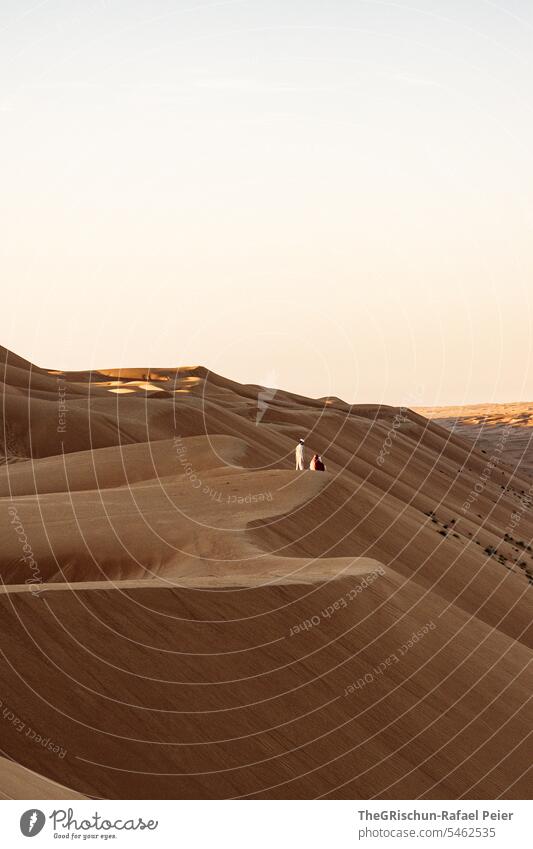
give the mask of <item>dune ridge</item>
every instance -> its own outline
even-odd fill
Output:
[[[67,755],[57,758],[3,720],[0,791],[23,798],[37,787],[19,769],[29,770],[77,795],[114,798],[524,798],[530,786],[531,599],[533,519],[523,505],[530,478],[504,451],[487,473],[487,455],[459,435],[408,409],[350,404],[335,398],[314,399],[228,380],[201,367],[109,369],[71,373],[43,370],[1,348],[0,377],[4,383],[0,479],[1,576],[0,659],[8,713],[62,746]],[[293,451],[298,438],[326,457],[327,473],[294,472]]]

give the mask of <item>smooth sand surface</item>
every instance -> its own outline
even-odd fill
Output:
[[[15,762],[0,757],[0,799],[13,799],[82,799],[86,797],[41,776],[21,766]]]
[[[37,368],[1,348],[0,376],[4,383],[3,464],[0,468],[0,632],[2,699],[0,791],[8,798],[50,798],[53,793],[109,798],[526,798],[530,793],[531,585],[533,578],[533,521],[524,499],[530,480],[504,453],[487,472],[487,456],[467,440],[412,411],[318,399],[234,383],[200,367],[65,373]],[[315,450],[326,458],[327,473],[295,472],[293,453],[298,437],[305,436],[308,460]]]

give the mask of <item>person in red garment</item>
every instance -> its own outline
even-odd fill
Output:
[[[320,455],[314,454],[310,462],[310,469],[316,471],[325,471],[326,467]]]

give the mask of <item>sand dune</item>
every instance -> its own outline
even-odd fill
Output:
[[[85,797],[56,782],[51,781],[21,766],[15,762],[0,757],[0,799],[21,799],[25,798],[38,799],[81,799]]]
[[[521,472],[529,478],[533,478],[533,404],[524,402],[505,404],[483,404],[459,407],[443,407],[421,408],[419,412],[469,441],[473,441],[477,448],[483,452],[492,453],[495,449],[502,454],[507,462],[514,467],[519,467]]]
[[[2,721],[0,789],[6,796],[46,798],[58,782],[67,793],[113,798],[316,798],[491,798],[528,796],[531,660],[532,516],[524,504],[530,478],[503,456],[487,470],[488,457],[469,442],[415,412],[376,406],[351,406],[335,398],[314,399],[229,381],[200,367],[172,369],[139,368],[66,373],[37,368],[2,349],[0,375],[5,384],[0,501],[1,576],[0,659],[8,719]],[[293,472],[294,442],[304,434],[309,452],[325,454],[327,473]]]

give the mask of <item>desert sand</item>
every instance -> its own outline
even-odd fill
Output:
[[[482,404],[467,406],[417,408],[417,412],[451,430],[458,435],[475,444],[477,448],[483,452],[491,452],[497,448],[509,464],[520,469],[521,473],[533,477],[533,403],[518,402],[505,404]]]
[[[40,368],[0,348],[3,406],[0,478],[1,594],[0,790],[4,798],[527,798],[531,789],[530,726],[533,556],[529,466],[502,451],[488,469],[488,448],[413,411],[305,397],[230,381],[201,367],[109,369],[68,373]],[[308,459],[315,450],[326,459],[327,472],[294,472],[294,446],[304,436]]]

